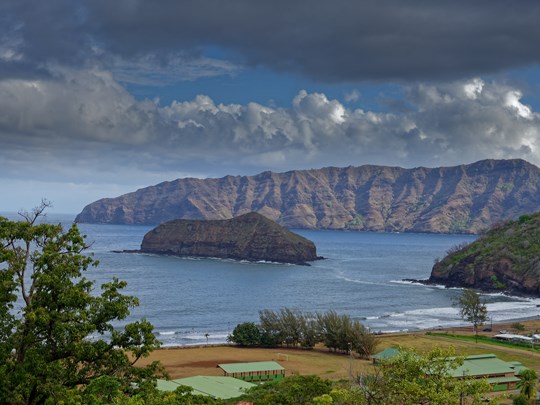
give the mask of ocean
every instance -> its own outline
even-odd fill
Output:
[[[439,286],[428,286],[402,281],[406,279],[428,279],[434,259],[443,257],[448,249],[460,243],[473,241],[476,236],[403,233],[381,233],[313,230],[293,230],[316,243],[318,255],[327,259],[314,262],[310,266],[241,262],[229,260],[171,257],[146,254],[112,253],[113,250],[139,249],[143,236],[152,226],[79,224],[79,228],[91,245],[89,251],[101,264],[87,272],[86,277],[96,281],[96,288],[115,277],[128,282],[125,293],[139,297],[140,305],[133,309],[128,321],[145,318],[151,322],[163,346],[173,346],[223,343],[237,324],[249,321],[258,322],[260,309],[278,310],[286,307],[308,312],[324,312],[332,310],[359,320],[374,332],[408,331],[466,324],[452,305],[453,299],[461,293],[461,289],[449,289]],[[540,316],[539,299],[506,296],[502,294],[482,294],[492,322]],[[48,215],[48,221],[69,225],[75,215]],[[12,214],[2,214],[10,218],[17,218]]]

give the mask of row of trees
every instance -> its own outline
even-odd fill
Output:
[[[322,343],[331,350],[339,352],[344,352],[354,351],[363,357],[368,357],[375,351],[377,344],[377,339],[369,330],[358,321],[352,319],[347,315],[340,315],[333,311],[329,311],[325,313],[306,313],[293,309],[283,308],[278,311],[268,310],[259,311],[260,324],[248,322],[237,325],[229,337],[229,341],[244,346],[279,346],[312,348],[318,343]]]

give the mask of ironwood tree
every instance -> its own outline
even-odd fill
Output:
[[[469,289],[465,289],[455,302],[455,304],[459,309],[460,314],[463,319],[472,324],[475,334],[477,340],[478,337],[478,326],[484,324],[488,319],[488,314],[486,305],[481,300],[480,296],[476,291]]]

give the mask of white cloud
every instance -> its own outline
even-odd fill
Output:
[[[511,90],[506,93],[505,101],[505,105],[516,112],[519,116],[523,118],[532,119],[532,113],[531,108],[521,103],[520,100],[522,96],[521,92],[516,90]]]
[[[479,78],[475,78],[475,79],[465,83],[463,87],[466,95],[468,98],[473,99],[473,100],[478,98],[484,86],[484,82]]]
[[[353,90],[345,94],[344,99],[347,102],[354,102],[359,100],[360,98],[360,94],[358,90],[354,89]]]
[[[38,81],[0,80],[0,130],[2,173],[0,178],[27,180],[53,183],[63,181],[75,184],[104,183],[124,184],[130,187],[152,184],[190,173],[200,176],[221,176],[227,174],[253,174],[265,170],[277,171],[310,167],[358,165],[367,163],[406,166],[436,166],[466,163],[485,158],[523,158],[540,165],[540,115],[522,103],[520,89],[492,82],[486,83],[479,79],[436,85],[422,85],[406,88],[404,94],[410,110],[403,113],[387,113],[349,109],[337,100],[329,99],[325,94],[300,91],[294,98],[290,110],[258,104],[216,104],[210,97],[202,95],[188,101],[175,101],[166,106],[159,106],[156,102],[135,100],[108,72],[94,68],[83,71],[54,70],[55,79]]]

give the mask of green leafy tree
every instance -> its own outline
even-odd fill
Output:
[[[128,324],[122,329],[115,328],[112,322],[125,319],[138,303],[137,299],[120,293],[127,283],[116,279],[102,285],[100,293],[94,290],[94,283],[83,276],[84,272],[99,263],[83,253],[88,247],[75,224],[65,231],[61,225],[39,223],[48,204],[44,202],[30,213],[21,213],[23,220],[14,222],[0,216],[0,404],[34,404],[48,402],[78,402],[81,394],[93,382],[103,387],[113,396],[118,392],[134,393],[144,381],[151,381],[160,366],[156,362],[144,368],[135,368],[135,363],[158,346],[151,323],[143,320]]]
[[[512,401],[512,405],[530,405],[530,401],[525,395],[521,394],[520,394],[515,397],[514,397]]]
[[[302,314],[300,319],[301,325],[301,337],[300,344],[302,348],[311,349],[316,345],[319,340],[318,323],[316,317],[311,314]]]
[[[318,322],[321,339],[325,346],[331,350],[337,350],[343,347],[343,343],[348,344],[348,342],[343,342],[343,332],[343,323],[341,317],[336,311],[332,310],[322,314],[317,314],[317,318]],[[348,350],[348,346],[345,346],[345,350]]]
[[[260,317],[261,339],[262,345],[269,346],[285,345],[288,347],[301,347],[309,349],[314,347],[318,340],[317,325],[316,317],[308,313],[303,313],[300,311],[287,308],[283,308],[278,311],[268,310],[263,310],[259,312]]]
[[[484,324],[488,319],[487,307],[481,300],[479,294],[473,290],[469,289],[465,289],[455,302],[455,305],[459,308],[460,316],[469,323],[472,323],[476,338],[478,337],[478,326]]]
[[[375,336],[365,327],[359,321],[351,319],[348,315],[340,315],[332,310],[322,314],[317,315],[320,339],[329,349],[347,353],[350,347],[362,357],[369,357],[375,350],[378,342]]]
[[[280,382],[271,382],[260,385],[249,390],[249,392],[238,399],[240,401],[252,402],[258,405],[273,405],[277,404],[284,405],[312,405],[314,402],[314,398],[330,394],[332,386],[330,381],[324,380],[317,376],[291,376]],[[327,397],[319,398],[317,403],[329,403],[324,401]]]
[[[259,346],[261,343],[261,333],[258,326],[252,322],[245,322],[237,325],[234,329],[231,335],[228,336],[228,340],[241,346]]]
[[[283,332],[279,314],[274,311],[266,309],[259,311],[259,315],[261,332],[261,345],[270,347],[277,346],[283,343],[285,337]]]
[[[374,374],[358,375],[356,379],[366,403],[376,405],[413,404],[448,405],[460,404],[464,398],[468,398],[468,403],[479,404],[481,395],[489,390],[488,380],[482,379],[454,378],[449,372],[464,363],[462,358],[454,357],[452,351],[437,348],[427,353],[422,355],[412,350],[400,349],[400,354],[390,359],[382,361]]]
[[[522,394],[530,400],[536,392],[536,386],[538,381],[538,377],[536,371],[532,369],[523,369],[518,375],[519,381],[517,385],[520,390],[521,394]]]
[[[514,322],[516,323],[512,323],[511,326],[512,328],[519,332],[521,332],[525,331],[525,326],[524,324],[519,322]]]
[[[373,334],[364,326],[358,321],[354,320],[352,323],[350,333],[350,340],[352,349],[362,358],[369,358],[373,354],[374,354],[379,342],[375,335]]]

